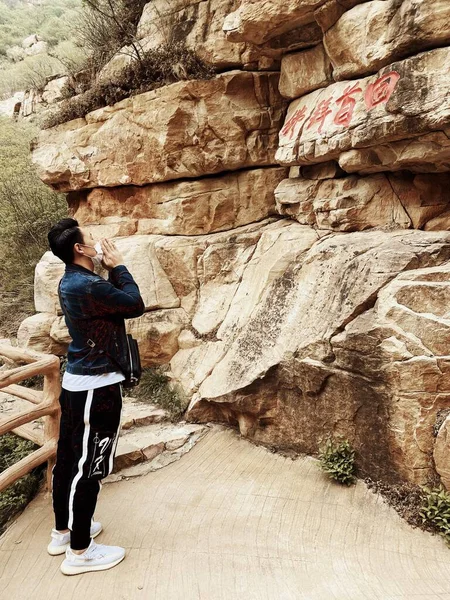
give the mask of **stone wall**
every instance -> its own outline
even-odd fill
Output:
[[[316,453],[322,435],[343,434],[355,445],[360,475],[422,483],[438,475],[450,490],[449,436],[450,388],[450,19],[449,4],[443,0],[299,0],[293,4],[280,0],[154,0],[146,5],[138,31],[144,47],[181,39],[220,72],[213,80],[180,82],[129,99],[41,133],[32,156],[42,180],[56,190],[68,192],[69,212],[97,237],[114,237],[141,289],[147,312],[127,325],[140,342],[144,365],[168,365],[173,382],[190,400],[186,418],[200,422],[215,420],[238,426],[243,435],[274,447]],[[65,266],[48,251],[36,268],[36,315],[21,323],[19,343],[61,354],[69,341],[55,292]],[[120,58],[112,59],[111,73]]]

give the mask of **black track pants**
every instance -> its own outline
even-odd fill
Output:
[[[122,403],[122,384],[118,383],[91,390],[73,392],[62,389],[60,397],[61,410],[60,433],[57,450],[56,464],[53,470],[53,505],[57,530],[71,529],[71,549],[80,550],[87,548],[90,543],[90,528],[102,479],[111,473],[119,434]]]

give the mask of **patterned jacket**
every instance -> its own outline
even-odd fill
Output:
[[[64,274],[58,285],[59,298],[67,327],[72,338],[68,348],[66,372],[76,374],[91,375],[117,371],[118,367],[104,352],[109,353],[121,362],[126,359],[126,333],[124,319],[138,317],[144,313],[145,307],[138,287],[128,269],[123,265],[118,265],[109,272],[108,280],[80,265],[71,263],[66,265]],[[95,347],[91,347],[91,341],[95,342]]]

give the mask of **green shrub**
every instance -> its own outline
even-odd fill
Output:
[[[43,477],[45,465],[32,470],[28,475],[23,477],[0,493],[0,535],[4,531],[9,521],[19,512],[24,509],[37,492]],[[10,433],[0,436],[0,473],[38,448],[33,443],[23,439],[13,434]]]
[[[34,304],[34,270],[43,253],[48,250],[47,234],[51,226],[61,218],[67,215],[67,204],[64,195],[55,193],[40,181],[30,160],[29,145],[36,132],[34,127],[26,123],[17,123],[5,118],[0,118],[0,253],[2,259],[0,263],[0,337],[14,336],[22,320],[35,313]]]
[[[66,51],[65,42],[71,42],[73,47],[75,35],[75,24],[80,17],[81,0],[44,0],[38,5],[33,6],[24,1],[15,2],[0,0],[0,98],[12,95],[15,91],[25,89],[33,84],[42,87],[46,76],[61,72],[62,65],[58,58],[65,55]],[[24,60],[20,60],[24,55],[24,51],[21,46],[23,39],[35,33],[48,43],[48,50],[52,57],[45,53],[35,56],[27,56]],[[81,46],[77,52],[79,58],[84,53]]]
[[[174,421],[179,420],[187,407],[182,397],[180,392],[172,388],[169,384],[169,378],[164,372],[161,367],[149,367],[143,369],[141,379],[139,385],[134,388],[126,392],[142,402],[146,402],[153,403],[168,411],[170,418]]]
[[[419,513],[422,519],[422,522],[431,524],[436,532],[442,536],[450,548],[450,494],[440,483],[439,487],[432,488],[425,486],[420,486],[423,492],[423,503]]]
[[[42,91],[47,83],[48,78],[61,72],[62,67],[58,60],[46,54],[40,54],[35,56],[29,56],[18,62],[9,65],[0,71],[1,75],[0,82],[0,97],[7,97],[13,95],[15,91],[28,89],[32,88],[38,91]]]
[[[328,437],[324,444],[319,447],[319,457],[321,468],[332,478],[341,483],[349,485],[354,483],[355,479],[354,472],[355,472],[354,457],[355,452],[352,448],[348,440],[339,438],[339,439]]]
[[[69,39],[73,36],[73,26],[81,4],[80,0],[44,0],[38,5],[33,6],[25,1],[12,2],[7,0],[0,0],[0,55],[5,55],[8,48],[21,45],[23,39],[32,34],[37,34],[51,45],[56,45],[59,41]]]

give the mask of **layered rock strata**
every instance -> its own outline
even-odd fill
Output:
[[[42,131],[33,154],[33,159],[42,180],[56,190],[67,191],[87,188],[143,184],[205,175],[238,168],[273,164],[280,123],[284,113],[284,102],[278,92],[278,74],[230,72],[211,80],[181,82],[127,99],[114,105],[91,112],[85,118],[74,120],[49,130]]]
[[[69,212],[96,237],[114,237],[141,289],[146,307],[145,315],[127,324],[139,340],[144,365],[166,365],[176,388],[190,401],[186,418],[201,422],[216,420],[238,426],[242,434],[273,447],[315,453],[326,434],[345,435],[354,446],[361,475],[422,483],[439,476],[449,488],[449,390],[450,201],[450,25],[448,4],[442,0],[299,0],[289,3],[279,0],[154,0],[147,5],[138,28],[138,38],[146,48],[181,39],[205,61],[222,71],[212,80],[179,82],[129,99],[41,133],[32,156],[42,179],[56,190],[68,191]],[[57,303],[56,286],[64,266],[47,252],[35,271],[36,314],[21,324],[19,342],[59,353],[70,341]],[[123,54],[112,59],[110,74],[123,58]]]

